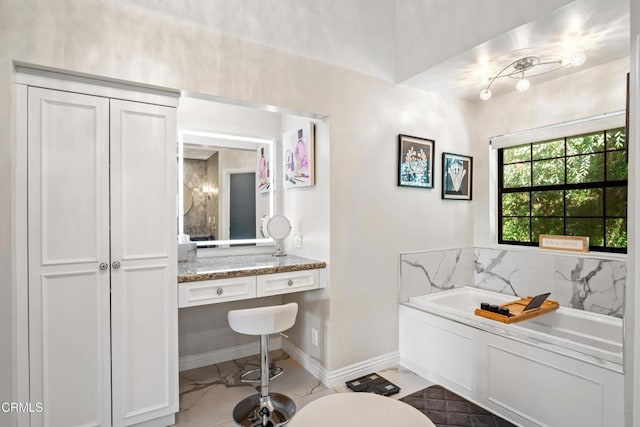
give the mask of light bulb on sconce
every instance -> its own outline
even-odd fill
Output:
[[[482,100],[486,100],[490,99],[492,94],[490,90],[488,89],[483,89],[480,93],[480,99]]]
[[[574,52],[570,57],[570,65],[576,67],[580,66],[584,64],[586,60],[586,54],[583,52]]]
[[[208,182],[204,181],[202,188],[202,192],[206,194],[207,195],[207,199],[210,200],[211,194],[215,195],[218,193],[218,189],[212,185]]]
[[[522,78],[517,82],[516,87],[517,91],[522,92],[526,91],[530,87],[530,83],[528,79]]]

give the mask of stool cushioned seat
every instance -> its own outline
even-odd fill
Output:
[[[248,335],[264,335],[278,333],[290,328],[294,325],[298,308],[297,303],[290,303],[277,306],[260,307],[248,309],[234,310],[228,312],[228,321],[231,328],[237,332]]]

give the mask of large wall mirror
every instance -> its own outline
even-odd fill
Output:
[[[277,162],[276,155],[280,125],[279,114],[211,101],[182,97],[179,111],[179,185],[180,193],[178,198],[180,215],[178,223],[179,233],[186,234],[201,247],[225,247],[233,245],[256,245],[273,244],[273,240],[264,236],[262,232],[263,221],[275,214],[276,205],[275,177]]]

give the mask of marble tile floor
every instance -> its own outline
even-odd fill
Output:
[[[180,411],[176,417],[176,426],[183,427],[237,427],[232,417],[233,408],[242,399],[256,392],[251,385],[240,383],[239,378],[240,372],[259,366],[259,356],[254,356],[180,372]],[[334,393],[351,392],[344,384],[333,388],[328,388],[310,374],[294,360],[281,350],[276,350],[271,353],[271,361],[284,369],[284,374],[271,382],[270,391],[286,394],[294,400],[298,410],[308,403],[325,395]],[[380,371],[377,373],[400,387],[401,392],[390,397],[399,399],[433,384],[401,366]]]

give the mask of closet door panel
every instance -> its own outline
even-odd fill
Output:
[[[110,426],[110,350],[109,271],[99,269],[100,263],[109,263],[109,194],[108,147],[109,100],[102,98],[30,87],[28,91],[28,163],[29,329],[30,400],[43,403],[44,412],[31,414],[31,426]]]
[[[175,108],[111,100],[111,174],[112,260],[120,263],[119,268],[112,268],[113,426],[129,425],[174,413],[178,410],[177,309],[176,239],[176,179],[176,137]]]

